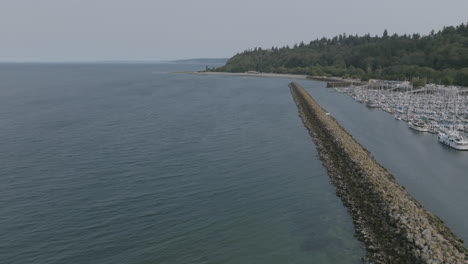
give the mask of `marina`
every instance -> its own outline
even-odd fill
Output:
[[[337,92],[347,94],[357,101],[364,104],[369,108],[379,108],[388,113],[393,115],[396,120],[403,121],[408,123],[408,128],[423,133],[427,133],[438,134],[438,142],[457,150],[468,150],[468,140],[466,139],[468,131],[468,89],[456,86],[448,86],[429,84],[422,88],[414,88],[409,82],[385,81],[381,81],[371,80],[368,85],[353,86],[334,88]]]
[[[463,241],[450,231],[440,219],[424,209],[406,190],[395,181],[395,177],[377,162],[368,151],[364,148],[334,119],[329,117],[325,111],[301,85],[294,82],[289,84],[290,89],[299,110],[299,114],[318,147],[320,157],[328,171],[331,181],[337,187],[337,194],[349,209],[353,217],[358,237],[368,250],[368,254],[363,259],[364,263],[464,263],[466,250],[462,245]],[[418,239],[413,239],[413,233],[420,237],[421,229],[424,241]],[[446,257],[437,252],[447,252]],[[427,245],[425,250],[421,245]]]

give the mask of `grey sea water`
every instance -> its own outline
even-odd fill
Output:
[[[287,86],[289,79],[276,79],[170,74],[175,71],[204,69],[205,65],[163,64],[146,65],[126,64],[5,64],[0,66],[0,262],[8,264],[121,263],[359,263],[364,253],[354,235],[351,218],[337,197],[324,168],[318,159],[315,147],[299,118]],[[308,82],[306,87],[324,91],[322,83]]]

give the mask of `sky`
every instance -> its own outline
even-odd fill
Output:
[[[0,62],[68,62],[125,60],[142,61],[169,60],[191,58],[223,58],[230,57],[248,48],[292,45],[301,41],[308,42],[314,39],[324,37],[332,37],[338,34],[382,34],[385,28],[390,33],[408,34],[415,33],[427,34],[433,29],[438,30],[444,26],[457,25],[468,22],[468,0],[298,0],[95,0],[0,0]]]

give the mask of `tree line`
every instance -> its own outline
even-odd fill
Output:
[[[256,48],[247,50],[234,56],[222,67],[209,69],[211,71],[240,72],[252,71],[281,73],[304,74],[323,76],[336,76],[366,80],[370,78],[393,80],[414,80],[437,83],[448,85],[452,84],[468,86],[468,23],[457,26],[448,26],[437,32],[433,30],[428,34],[423,36],[419,34],[389,35],[386,29],[381,36],[371,36],[367,34],[363,36],[342,34],[331,38],[323,38],[314,40],[307,43],[301,42],[293,46],[275,47],[268,49]]]

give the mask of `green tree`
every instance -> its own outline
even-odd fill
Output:
[[[386,28],[383,33],[383,38],[386,39],[388,38],[388,32]]]
[[[426,81],[423,79],[415,79],[417,80],[413,80],[412,83],[414,87],[424,87],[426,85]]]
[[[443,83],[441,84],[448,86],[448,85],[452,85],[454,81],[454,78],[452,77],[447,76],[443,78],[441,82]]]

